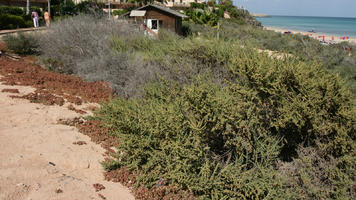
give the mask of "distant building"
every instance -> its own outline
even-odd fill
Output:
[[[190,7],[190,3],[196,2],[197,3],[202,3],[206,1],[204,0],[167,0],[164,4],[168,7]]]
[[[164,29],[180,34],[182,33],[182,18],[188,17],[183,14],[177,11],[170,9],[166,7],[154,4],[151,4],[144,6],[131,11],[124,15],[124,17],[128,17],[131,22],[136,23],[141,25],[146,34],[151,35],[157,35],[160,29]]]

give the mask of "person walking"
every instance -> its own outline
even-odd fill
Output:
[[[33,19],[34,25],[35,28],[39,27],[38,17],[39,19],[39,17],[37,12],[35,11],[33,11],[31,15],[32,19]]]
[[[51,26],[50,25],[50,15],[48,11],[46,10],[44,13],[44,17],[46,24],[47,27]]]

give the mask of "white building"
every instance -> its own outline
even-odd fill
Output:
[[[189,4],[193,2],[202,3],[206,1],[204,0],[167,0],[164,4],[168,7],[188,7],[191,5]]]

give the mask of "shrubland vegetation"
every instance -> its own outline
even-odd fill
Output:
[[[257,48],[271,50],[295,55],[296,56],[305,61],[311,61],[316,60],[321,63],[326,69],[335,73],[339,73],[347,82],[347,83],[355,94],[356,92],[356,45],[345,42],[336,44],[325,45],[321,45],[318,40],[315,40],[309,37],[298,34],[296,35],[286,35],[274,32],[275,31],[268,31],[250,26],[240,26],[234,23],[227,22],[223,23],[219,33],[220,38],[224,40],[229,40],[234,39],[247,41]],[[209,36],[216,34],[216,30],[210,29],[210,31],[206,31],[201,34],[211,35]],[[350,57],[345,49],[345,48],[349,47],[352,51]]]
[[[108,129],[110,135],[117,137],[119,141],[117,159],[103,164],[107,171],[126,168],[136,175],[135,187],[152,188],[160,187],[158,182],[187,192],[179,198],[186,199],[191,194],[200,199],[356,199],[356,154],[356,115],[355,96],[351,89],[355,87],[355,47],[350,58],[343,49],[351,44],[344,43],[322,47],[317,41],[298,35],[283,35],[247,25],[239,25],[222,19],[220,30],[208,26],[186,23],[189,36],[184,38],[164,31],[160,32],[158,39],[147,38],[138,32],[138,27],[119,22],[80,15],[59,21],[53,25],[47,34],[41,35],[38,45],[43,63],[48,69],[59,72],[79,75],[91,81],[102,80],[109,82],[116,90],[118,97],[103,105],[93,118],[100,121],[103,127]],[[267,49],[293,55],[278,59],[256,50]]]

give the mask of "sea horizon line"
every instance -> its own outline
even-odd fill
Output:
[[[334,18],[349,19],[356,19],[356,17],[349,17],[333,16],[305,16],[299,15],[301,16],[293,15],[274,15],[262,13],[268,17],[308,17],[323,18]],[[258,15],[257,18],[259,18]]]

